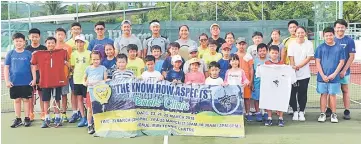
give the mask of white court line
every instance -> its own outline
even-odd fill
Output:
[[[350,97],[350,101],[355,103],[361,105],[361,103],[351,99]],[[311,84],[308,84],[308,85],[313,87],[316,88],[317,88],[317,87]],[[338,94],[335,94],[339,97],[342,98],[342,96]]]

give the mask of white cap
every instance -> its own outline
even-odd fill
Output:
[[[180,55],[175,55],[173,56],[172,57],[172,63],[176,62],[177,61],[182,61],[183,63],[182,58]]]
[[[84,42],[85,42],[85,36],[82,34],[79,35],[75,37],[75,41],[80,40]]]

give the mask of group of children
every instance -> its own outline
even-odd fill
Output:
[[[62,97],[61,114],[56,111],[54,122],[58,127],[63,122],[73,123],[79,120],[78,127],[88,126],[88,134],[94,134],[94,128],[90,100],[93,95],[92,89],[94,85],[113,79],[137,77],[141,79],[154,81],[165,80],[174,83],[218,85],[239,85],[243,87],[243,93],[245,108],[245,116],[247,121],[255,120],[259,122],[265,121],[266,126],[272,125],[272,111],[266,109],[263,115],[259,107],[260,85],[260,78],[254,77],[258,66],[265,64],[284,64],[286,60],[286,48],[279,40],[279,31],[272,32],[272,41],[267,45],[263,43],[263,35],[259,32],[255,32],[252,37],[254,44],[247,48],[246,38],[240,37],[236,40],[236,50],[232,50],[234,46],[224,42],[220,48],[221,53],[217,53],[218,42],[203,34],[199,37],[203,46],[206,42],[208,50],[191,46],[188,50],[189,54],[187,62],[179,54],[180,44],[176,42],[169,43],[168,48],[169,56],[162,60],[162,47],[155,45],[150,47],[150,55],[145,56],[144,60],[138,56],[140,48],[135,44],[126,45],[127,54],[121,53],[117,54],[112,40],[104,37],[105,22],[99,22],[94,25],[97,32],[97,38],[90,43],[87,50],[88,42],[81,33],[81,26],[78,22],[71,25],[72,37],[65,44],[66,31],[59,27],[55,32],[55,37],[46,38],[46,47],[40,44],[40,32],[37,28],[29,30],[29,38],[32,44],[25,48],[25,36],[20,33],[13,34],[13,42],[16,49],[9,51],[6,57],[4,73],[7,87],[10,87],[10,97],[15,100],[15,109],[16,119],[11,127],[17,127],[23,124],[21,118],[21,101],[24,101],[25,123],[26,127],[31,125],[31,121],[34,120],[33,93],[37,91],[44,104],[40,102],[43,122],[42,128],[46,128],[52,120],[48,110],[50,98],[43,98],[50,95],[51,91],[45,91],[37,85],[40,77],[36,63],[31,63],[32,53],[39,50],[46,50],[63,49],[67,51],[69,57],[64,63],[64,70],[68,81],[66,86],[57,88],[61,90],[61,94],[56,93],[56,102],[59,103]],[[321,102],[321,111],[326,110],[325,96],[330,95],[332,112],[335,113],[334,96],[338,92],[334,89],[340,85],[335,84],[339,79],[338,73],[343,65],[343,49],[338,49],[332,52],[339,55],[337,60],[330,62],[327,57],[331,56],[327,47],[338,47],[333,40],[334,32],[329,29],[325,29],[324,34],[327,40],[316,51],[316,64],[319,72],[318,77],[317,91],[322,93]],[[71,92],[72,117],[68,120],[66,115],[67,103],[67,96]],[[278,111],[278,126],[284,126],[283,112]],[[257,113],[253,114],[250,111],[252,102]],[[322,113],[318,121],[324,121],[324,113]],[[86,101],[87,115],[84,110],[84,98]],[[293,66],[297,72],[300,67]],[[333,66],[339,61],[338,67]],[[100,43],[103,46],[95,46]]]

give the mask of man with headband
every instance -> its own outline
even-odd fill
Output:
[[[116,55],[122,53],[128,55],[127,47],[129,44],[133,44],[137,45],[139,49],[138,50],[138,57],[142,57],[142,44],[139,38],[134,35],[131,34],[131,30],[132,30],[131,26],[131,22],[128,20],[124,20],[121,24],[122,35],[114,41],[115,53]]]
[[[148,37],[143,41],[144,53],[145,57],[147,55],[151,55],[151,48],[153,45],[157,45],[161,47],[162,57],[163,57],[166,55],[167,49],[169,42],[170,41],[166,38],[168,37],[162,36],[160,34],[160,24],[158,20],[152,20],[150,23],[150,29],[152,33],[152,36]]]

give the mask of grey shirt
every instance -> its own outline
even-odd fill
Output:
[[[117,49],[119,53],[120,55],[120,53],[124,53],[124,54],[128,55],[127,48],[127,47],[129,44],[133,44],[137,45],[138,49],[138,51],[143,49],[142,43],[141,42],[139,38],[133,35],[132,35],[128,38],[122,37],[122,36],[116,39],[115,38],[114,45],[115,49]]]
[[[167,52],[167,48],[169,44],[169,39],[168,41],[167,37],[161,36],[160,37],[154,38],[155,37],[150,37],[146,38],[143,42],[143,48],[147,48],[147,55],[151,55],[151,48],[153,45],[157,45],[161,47],[162,55],[166,53]]]

